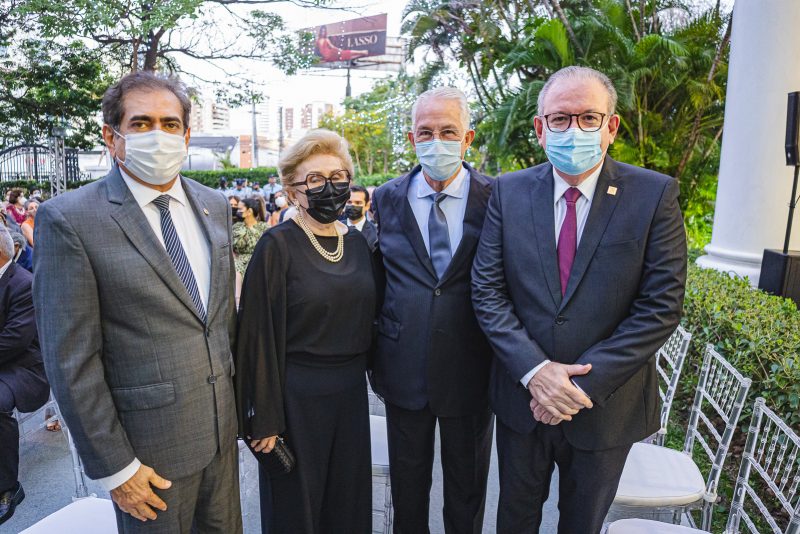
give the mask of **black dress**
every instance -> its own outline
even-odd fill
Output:
[[[281,434],[297,456],[295,469],[289,474],[269,477],[271,491],[263,491],[266,473],[261,472],[262,529],[271,533],[313,534],[322,533],[366,533],[371,531],[371,461],[367,391],[365,374],[376,304],[376,294],[371,253],[364,237],[357,231],[344,235],[344,256],[338,264],[324,260],[295,221],[290,221],[267,230],[257,245],[244,278],[241,295],[237,341],[236,383],[240,436],[249,440]],[[336,250],[337,238],[317,236],[318,241],[328,251]]]

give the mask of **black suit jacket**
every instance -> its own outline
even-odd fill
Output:
[[[362,234],[366,239],[371,251],[375,251],[377,247],[378,243],[378,235],[377,230],[375,226],[369,219],[365,219],[364,224],[361,230]]]
[[[552,165],[547,163],[500,177],[494,189],[473,268],[473,301],[478,318],[495,351],[490,380],[490,396],[493,409],[504,424],[523,434],[531,431],[536,423],[529,408],[530,394],[519,380],[543,360],[594,365],[590,373],[574,380],[593,400],[594,408],[580,411],[571,422],[561,422],[568,441],[579,449],[600,450],[632,443],[656,432],[659,426],[659,403],[654,355],[678,324],[683,302],[687,260],[685,232],[678,202],[679,186],[671,177],[615,161],[606,157],[569,279],[566,295],[561,295],[555,237]]]
[[[41,407],[49,397],[49,386],[46,379],[38,340],[31,289],[32,285],[32,276],[30,272],[12,263],[0,279],[0,380],[10,387],[14,395],[17,409],[23,412],[31,412]]]
[[[470,415],[487,408],[488,371],[491,359],[491,350],[472,309],[470,297],[471,268],[493,181],[465,164],[470,174],[469,189],[461,242],[441,280],[437,277],[407,197],[411,177],[420,170],[419,166],[406,175],[384,184],[375,191],[372,203],[379,234],[379,250],[382,257],[383,299],[378,322],[378,334],[372,374],[374,389],[389,402],[409,410],[423,409],[428,403],[434,415],[448,417]]]

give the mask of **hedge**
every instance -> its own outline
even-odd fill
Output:
[[[685,385],[677,409],[684,412],[690,404],[697,381],[697,376],[706,344],[711,343],[728,361],[753,382],[741,421],[741,427],[745,428],[749,421],[753,403],[757,396],[765,397],[768,406],[781,416],[790,426],[797,428],[800,423],[800,312],[792,300],[771,295],[753,288],[746,279],[736,278],[714,270],[705,270],[692,265],[689,270],[682,324],[694,334],[681,382]]]

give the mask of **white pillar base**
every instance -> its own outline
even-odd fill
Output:
[[[713,269],[727,273],[732,276],[747,277],[750,283],[753,287],[757,287],[759,281],[762,256],[760,256],[740,251],[721,248],[711,244],[705,247],[706,255],[700,257],[696,260],[696,264],[700,267],[706,269]]]

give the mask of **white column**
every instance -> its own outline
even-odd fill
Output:
[[[696,261],[698,265],[750,277],[752,284],[757,286],[762,255],[765,248],[783,248],[793,173],[793,168],[785,165],[784,147],[787,93],[800,90],[800,0],[736,0],[734,5],[725,117],[718,187],[712,241],[705,249],[707,254]],[[795,215],[790,248],[797,250],[800,246],[800,214]]]

